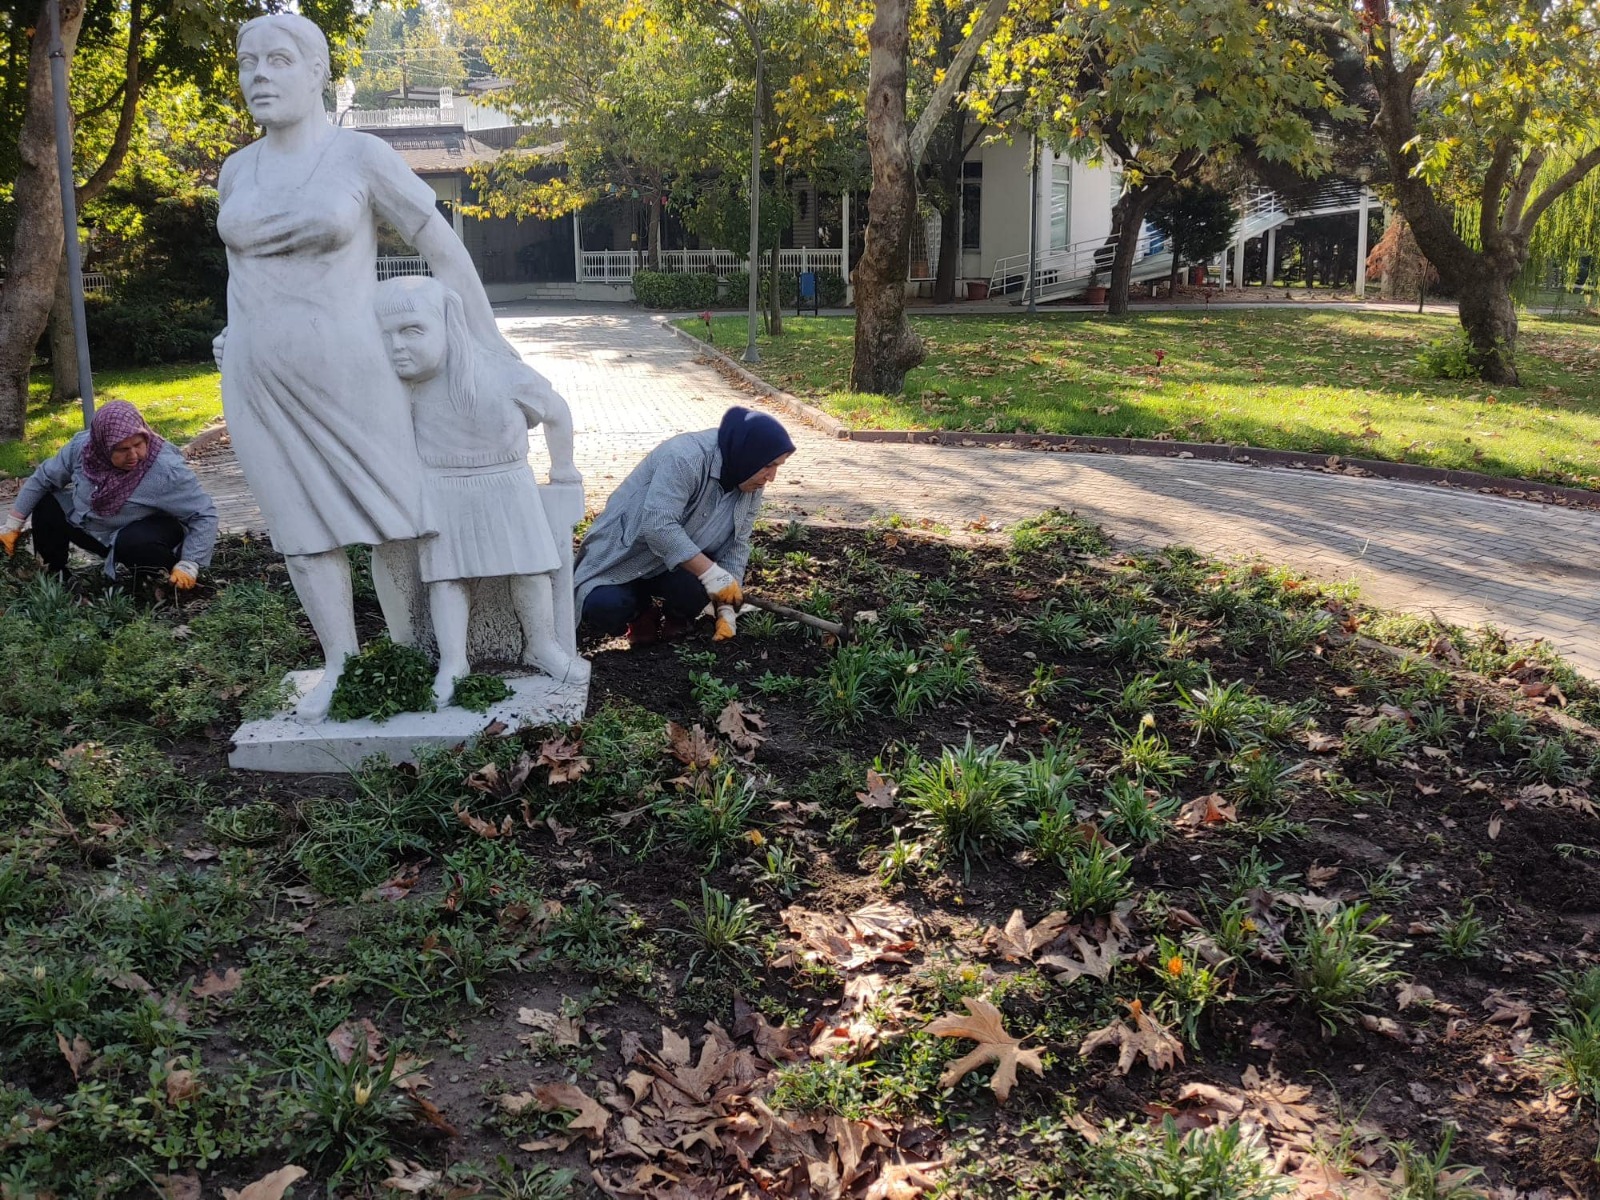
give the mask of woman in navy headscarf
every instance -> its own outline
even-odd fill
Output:
[[[741,582],[749,556],[751,534],[765,487],[796,449],[784,426],[766,414],[735,406],[726,411],[718,429],[675,435],[652,451],[617,488],[581,544],[575,568],[576,606],[583,623],[600,634],[626,634],[636,647],[678,634],[709,602],[718,608],[717,639],[734,636],[733,614],[742,600]]]

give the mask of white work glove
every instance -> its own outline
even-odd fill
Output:
[[[736,636],[736,624],[737,610],[733,605],[719,604],[716,609],[716,627],[713,640],[717,641],[730,640]]]
[[[743,601],[743,594],[739,581],[720,565],[714,563],[697,576],[709,597],[720,605],[740,605]]]

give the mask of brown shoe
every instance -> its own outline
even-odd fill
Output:
[[[675,642],[685,639],[690,633],[693,627],[693,622],[662,613],[658,637],[661,642]]]

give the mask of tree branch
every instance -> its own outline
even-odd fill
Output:
[[[1501,230],[1508,234],[1517,229],[1528,197],[1547,158],[1547,152],[1542,148],[1536,148],[1528,154],[1511,185],[1501,217]]]
[[[1520,221],[1518,231],[1525,236],[1529,235],[1537,222],[1546,210],[1562,195],[1578,184],[1585,176],[1600,166],[1600,146],[1596,146],[1578,159],[1571,168],[1560,176],[1535,199],[1528,206]]]
[[[132,0],[129,11],[128,47],[125,61],[126,81],[123,91],[123,103],[113,141],[99,167],[76,191],[77,202],[81,205],[96,198],[106,187],[121,168],[130,145],[141,92],[142,37],[144,25],[144,12],[141,0]]]
[[[954,57],[944,77],[918,119],[910,135],[910,149],[912,170],[917,167],[934,129],[959,89],[964,87],[980,47],[990,39],[1004,15],[1011,0],[989,0],[987,4]]]
[[[1496,144],[1481,187],[1479,221],[1480,232],[1486,234],[1501,227],[1500,206],[1517,143],[1514,137],[1505,135]]]

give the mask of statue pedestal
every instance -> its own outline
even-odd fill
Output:
[[[234,734],[228,765],[235,769],[287,773],[331,773],[354,770],[364,758],[381,753],[396,762],[414,762],[418,748],[454,745],[471,740],[496,720],[504,724],[508,733],[526,725],[568,724],[582,719],[587,705],[588,683],[560,683],[544,675],[506,676],[512,695],[480,714],[453,706],[431,713],[403,713],[381,722],[370,720],[305,722],[290,714],[244,723]],[[303,694],[321,681],[322,670],[292,672],[288,678],[298,694]]]

